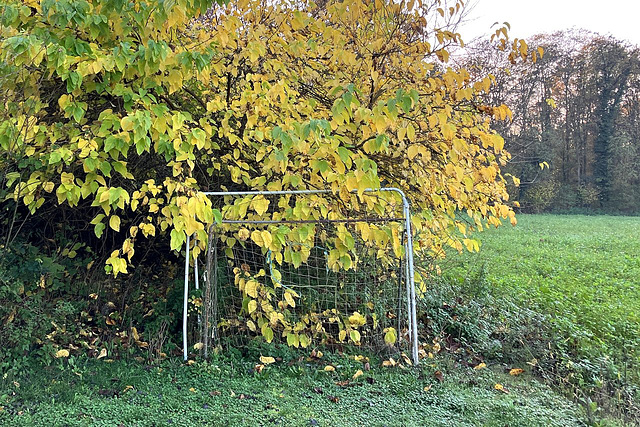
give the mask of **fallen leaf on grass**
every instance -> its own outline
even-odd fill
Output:
[[[517,376],[523,373],[525,371],[522,369],[518,368],[514,368],[509,371],[509,374],[513,376]]]
[[[483,362],[481,363],[480,363],[473,368],[476,370],[480,370],[486,368],[487,365]]]
[[[310,355],[310,357],[313,359],[319,359],[323,357],[323,353],[319,350],[313,349]]]
[[[63,350],[59,350],[55,353],[55,357],[58,358],[63,358],[69,357],[69,351],[65,349],[61,349]]]
[[[506,394],[510,392],[506,389],[504,387],[502,384],[496,383],[494,386],[495,389],[502,392]]]
[[[325,365],[324,371],[327,372],[331,372],[335,371],[335,367],[334,367],[331,365],[327,365],[326,367]]]
[[[266,365],[270,364],[275,363],[275,359],[273,357],[265,356],[260,356],[260,362]]]
[[[355,379],[356,379],[360,376],[363,375],[363,371],[361,370],[357,370],[355,374],[354,374],[352,378]]]
[[[107,356],[107,351],[104,347],[100,352],[98,356],[97,355],[97,359],[99,359],[103,358]]]
[[[432,387],[432,385],[429,385],[423,388],[424,392],[426,392],[430,391],[430,390]]]
[[[338,403],[339,402],[339,398],[335,396],[328,396],[328,400],[329,400],[334,403]]]
[[[256,396],[248,394],[242,394],[238,397],[241,399],[257,400],[258,398]],[[282,394],[279,396],[284,397]]]
[[[439,371],[434,372],[434,376],[439,382],[443,382],[444,380],[443,374],[442,372],[438,370]]]
[[[394,359],[390,357],[389,360],[386,360],[382,362],[382,366],[385,367],[392,367],[396,365],[397,364],[395,360]]]
[[[342,387],[346,387],[350,385],[350,381],[349,380],[345,380],[343,381],[337,381],[334,383],[338,386]]]
[[[401,355],[404,361],[407,365],[412,366],[413,364],[411,360],[409,358],[405,353],[401,353],[403,354]]]
[[[209,395],[212,396],[217,396],[221,395],[221,392],[217,390],[216,390],[209,392]]]

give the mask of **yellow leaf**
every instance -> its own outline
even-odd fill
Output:
[[[409,146],[408,149],[407,154],[409,159],[412,160],[419,154],[419,146],[414,144],[414,145]]]
[[[331,372],[335,371],[335,367],[334,367],[331,365],[327,365],[326,367],[325,365],[324,371],[327,372]]]
[[[266,365],[270,364],[275,363],[275,359],[273,357],[267,356],[260,356],[260,362]]]
[[[385,344],[386,343],[389,345],[393,345],[396,343],[397,339],[397,333],[394,327],[388,327],[384,337]]]
[[[257,301],[255,300],[251,300],[248,304],[248,310],[249,314],[251,314],[256,311],[257,307]]]
[[[259,195],[255,197],[254,198],[251,203],[251,208],[255,210],[257,214],[261,216],[268,210],[269,204],[270,203],[268,199],[266,199],[263,195]]]
[[[352,341],[356,344],[360,344],[360,341],[361,337],[359,331],[355,330],[351,330],[350,333],[350,337]]]
[[[120,123],[122,130],[126,132],[130,132],[134,127],[134,118],[130,116],[126,116],[121,119]]]
[[[43,185],[43,189],[48,193],[50,193],[53,191],[54,187],[54,183],[52,182],[47,182]]]
[[[290,291],[286,290],[284,294],[284,298],[288,305],[292,306],[290,307],[294,307],[296,306],[295,301],[292,296]]]
[[[107,351],[104,347],[100,352],[98,356],[97,355],[97,359],[99,359],[103,358],[107,356]]]
[[[354,312],[349,318],[349,323],[353,326],[362,326],[366,323],[366,319],[363,315],[358,312]]]
[[[64,358],[69,357],[70,354],[68,350],[64,349],[60,350],[59,350],[55,353],[55,357],[58,358]]]
[[[252,279],[246,282],[245,289],[246,294],[251,297],[256,298],[258,297],[258,283],[256,280]]]
[[[268,231],[264,230],[261,233],[261,235],[263,243],[264,246],[262,247],[269,248],[271,245],[272,241],[272,237],[270,233]]]
[[[189,391],[193,393],[197,392],[195,391],[197,390],[193,387],[192,387],[188,389],[190,390]]]
[[[486,364],[483,362],[481,362],[481,363],[475,366],[474,369],[476,370],[480,370],[486,368]]]
[[[361,376],[363,375],[363,371],[359,369],[359,371],[358,369],[354,375],[353,375],[352,379],[356,379]]]
[[[196,350],[199,350],[203,348],[204,346],[205,345],[201,342],[197,342],[199,343],[194,344],[193,348]]]
[[[500,391],[504,390],[504,386],[502,384],[496,383],[494,386],[495,389]]]
[[[265,247],[262,233],[260,231],[256,230],[254,230],[251,234],[251,238],[257,245],[261,247]]]
[[[245,241],[250,237],[250,233],[248,229],[244,228],[243,228],[238,231],[238,236],[239,240],[244,241]]]
[[[518,368],[514,368],[509,371],[509,374],[513,376],[517,376],[523,373],[525,371],[522,369]]]
[[[121,223],[119,216],[115,215],[112,215],[110,218],[109,223],[110,227],[117,232],[119,232],[120,228],[120,221]]]
[[[412,124],[408,124],[406,131],[407,138],[412,142],[415,141],[415,130]]]

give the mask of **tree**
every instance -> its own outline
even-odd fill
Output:
[[[520,178],[522,185],[512,193],[534,209],[555,207],[568,208],[576,206],[615,210],[619,209],[632,210],[640,207],[633,191],[635,157],[634,153],[633,124],[637,113],[633,106],[633,82],[637,72],[637,50],[619,41],[582,30],[534,36],[535,42],[544,48],[545,54],[541,61],[512,66],[504,54],[498,55],[491,49],[492,61],[488,62],[490,46],[477,46],[469,61],[485,61],[484,72],[492,72],[502,84],[494,88],[492,102],[504,102],[513,110],[515,119],[511,122],[496,125],[506,140],[506,147],[513,157],[506,170]],[[543,173],[537,165],[546,161],[551,167],[548,173]]]
[[[13,200],[20,201],[35,215],[42,206],[70,206],[93,225],[97,238],[110,234],[118,244],[106,261],[110,272],[125,273],[139,239],[161,233],[169,235],[171,249],[180,250],[188,235],[196,235],[195,254],[206,247],[207,226],[222,216],[200,191],[226,188],[266,190],[324,188],[332,190],[331,196],[316,196],[310,217],[321,210],[340,216],[343,203],[356,204],[366,188],[378,188],[382,180],[406,190],[414,205],[413,221],[420,247],[436,255],[445,246],[474,248],[469,233],[508,218],[515,222],[500,169],[509,157],[502,138],[490,128],[491,117],[507,118],[507,107],[483,105],[477,95],[491,92],[491,78],[472,81],[467,70],[448,68],[448,46],[461,43],[460,35],[439,24],[452,21],[463,9],[461,0],[443,8],[440,1],[403,3],[354,0],[320,3],[242,0],[224,8],[205,0],[129,2],[121,0],[5,1],[2,6],[1,87],[5,112],[0,123],[2,131],[0,169]],[[262,200],[249,199],[225,208],[225,214],[240,218],[266,212]],[[261,239],[258,244],[287,259],[287,250],[274,239]],[[528,56],[526,43],[515,41],[513,55]],[[347,248],[336,261],[341,268],[350,268]],[[297,210],[274,212],[274,216],[296,218]],[[455,217],[462,210],[471,217],[468,224]],[[386,201],[381,199],[369,209],[385,210]],[[432,27],[434,15],[439,17],[438,28]]]

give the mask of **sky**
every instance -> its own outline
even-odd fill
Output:
[[[549,33],[573,27],[586,29],[605,35],[609,34],[617,38],[640,46],[640,0],[468,0],[468,4],[476,3],[465,23],[458,30],[466,42],[478,36],[491,33],[491,27],[494,23],[508,21],[511,25],[511,32],[510,37],[521,38],[526,38],[538,33]]]

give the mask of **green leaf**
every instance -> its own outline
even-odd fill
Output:
[[[274,333],[272,329],[268,326],[270,324],[266,323],[261,327],[261,332],[267,342],[270,343],[272,342],[274,335]]]
[[[100,222],[98,222],[94,227],[94,232],[96,236],[96,237],[100,238],[101,237],[106,226],[104,223]]]

